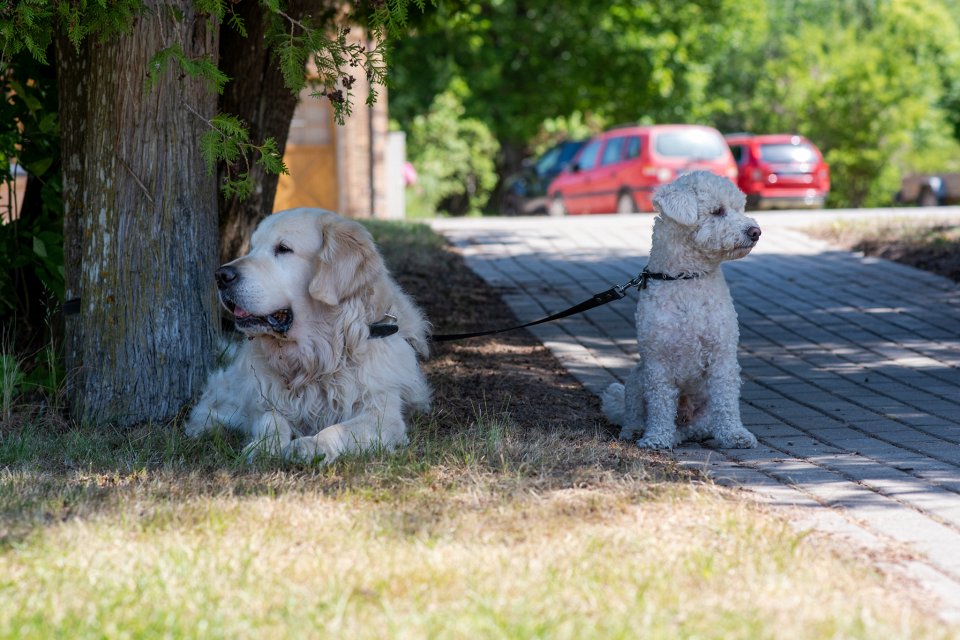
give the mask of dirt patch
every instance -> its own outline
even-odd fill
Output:
[[[531,334],[522,330],[511,333],[433,345],[431,358],[424,365],[435,394],[435,406],[439,417],[452,424],[467,424],[480,413],[508,413],[518,425],[531,428],[561,428],[591,433],[601,430],[614,438],[618,430],[603,418],[598,398],[583,388]],[[457,251],[435,236],[427,237],[420,234],[420,241],[410,247],[408,236],[395,245],[389,237],[378,237],[378,242],[397,280],[422,308],[438,333],[472,332],[517,324],[518,320],[501,299],[499,293],[471,271]]]
[[[860,251],[869,256],[874,256],[894,261],[928,271],[950,278],[956,282],[960,282],[960,243],[956,243],[951,247],[943,247],[924,244],[915,244],[893,240],[877,240],[869,239],[854,244],[852,250]]]
[[[960,283],[960,225],[920,220],[903,219],[886,222],[838,222],[810,229],[810,234],[847,249],[862,252],[868,256],[879,257],[941,275]]]

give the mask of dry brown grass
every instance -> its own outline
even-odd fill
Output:
[[[253,469],[229,458],[240,444],[215,437],[196,443],[146,432],[132,446],[111,432],[62,433],[59,454],[88,463],[5,465],[0,480],[0,638],[61,637],[352,637],[751,638],[949,638],[914,595],[857,560],[842,557],[826,542],[793,530],[785,521],[654,456],[609,439],[603,431],[573,435],[561,429],[526,430],[496,412],[456,429],[425,421],[414,429],[412,446],[394,454],[376,453],[344,459],[330,468],[296,467],[268,461]],[[108,449],[99,459],[84,453],[89,445]],[[142,451],[153,451],[157,459],[143,465]]]

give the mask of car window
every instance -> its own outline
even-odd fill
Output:
[[[701,160],[712,160],[722,158],[727,152],[728,147],[722,137],[718,134],[707,130],[695,129],[684,129],[663,132],[656,136],[655,149],[659,155],[667,157],[677,157]]]
[[[785,143],[783,144],[764,144],[760,146],[760,155],[762,160],[769,163],[806,163],[815,162],[818,160],[816,152],[811,145],[805,143],[795,144]]]
[[[641,141],[639,137],[635,136],[632,136],[627,139],[625,159],[631,159],[639,157],[641,146]]]
[[[582,141],[570,141],[572,142],[567,142],[562,145],[560,156],[558,160],[563,166],[569,163],[584,144]]]
[[[581,170],[591,169],[596,163],[598,153],[602,140],[594,140],[587,144],[580,155],[578,161],[579,166]]]
[[[735,160],[738,165],[743,164],[747,159],[744,153],[744,147],[741,145],[731,145],[730,148],[732,154]]]
[[[608,140],[603,153],[601,161],[601,165],[608,165],[616,163],[621,160],[622,152],[625,138],[620,137],[618,138],[613,138]]]
[[[554,147],[544,154],[536,163],[535,170],[537,174],[541,176],[545,175],[553,169],[557,164],[560,158],[562,149],[561,147]]]

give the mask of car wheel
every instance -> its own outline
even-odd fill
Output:
[[[632,197],[629,192],[624,192],[618,197],[616,211],[619,214],[632,214],[637,212],[637,208]]]
[[[548,207],[548,215],[555,217],[562,217],[568,214],[562,195],[556,195],[551,200]]]

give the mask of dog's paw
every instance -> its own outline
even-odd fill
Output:
[[[602,411],[609,421],[615,424],[621,425],[625,425],[625,388],[623,384],[617,383],[611,383],[601,396]],[[621,439],[629,439],[624,437],[622,432]],[[624,432],[628,428],[624,426]],[[630,432],[634,430],[631,427]]]
[[[293,439],[283,447],[282,454],[287,460],[306,463],[318,463],[327,464],[331,462],[338,456],[338,452],[318,435]]]
[[[713,435],[718,448],[729,449],[742,449],[753,448],[757,446],[758,442],[755,436],[745,428],[741,427],[737,429]]]
[[[674,444],[672,439],[666,439],[666,440],[659,438],[646,436],[635,441],[638,447],[649,450],[662,451],[671,450]]]

